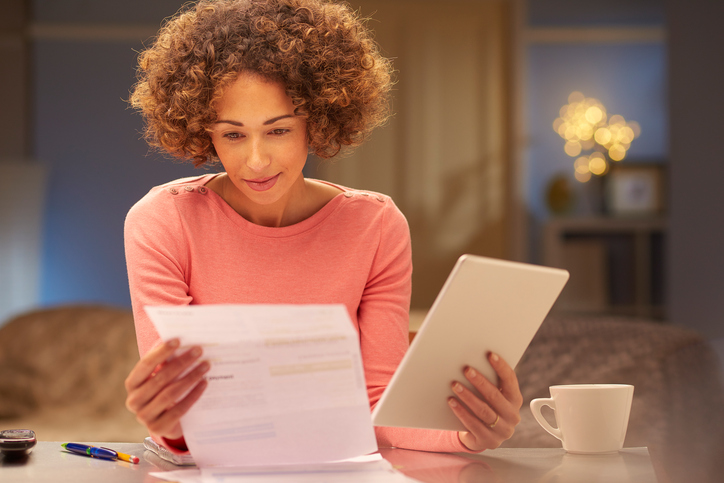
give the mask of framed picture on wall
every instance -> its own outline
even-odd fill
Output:
[[[609,214],[622,216],[647,215],[652,216],[662,214],[665,208],[665,200],[664,165],[660,163],[642,163],[631,162],[627,163],[615,163],[606,177],[606,202]]]

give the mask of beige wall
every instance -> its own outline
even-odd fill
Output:
[[[394,118],[388,126],[375,133],[370,141],[346,158],[320,165],[319,175],[340,184],[383,192],[392,196],[408,218],[413,239],[413,308],[428,308],[457,258],[465,252],[509,259],[508,218],[509,155],[507,149],[508,127],[508,63],[504,54],[508,49],[508,1],[474,2],[455,0],[441,4],[437,2],[357,0],[351,3],[359,6],[362,14],[372,16],[370,23],[385,55],[392,57],[399,76],[394,95]]]

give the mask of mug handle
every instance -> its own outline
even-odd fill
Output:
[[[549,433],[553,436],[562,441],[562,434],[560,429],[552,427],[542,415],[541,410],[543,406],[548,406],[555,411],[555,401],[551,398],[539,398],[537,399],[533,399],[530,403],[530,408],[533,415],[537,422]]]

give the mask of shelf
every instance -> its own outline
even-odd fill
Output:
[[[585,218],[553,218],[544,227],[544,265],[568,269],[572,275],[555,308],[562,311],[634,315],[646,317],[661,318],[665,317],[665,273],[664,258],[667,224],[664,217],[648,218],[589,217]]]

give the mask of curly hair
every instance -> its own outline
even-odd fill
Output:
[[[223,89],[244,70],[283,84],[295,107],[295,114],[306,118],[310,151],[322,158],[331,158],[344,146],[360,145],[374,128],[385,123],[390,115],[389,93],[393,83],[391,62],[381,54],[363,20],[346,5],[323,0],[202,0],[184,8],[162,26],[152,46],[140,53],[137,74],[138,81],[131,94],[130,104],[141,112],[145,120],[144,137],[151,146],[162,149],[176,157],[190,159],[198,166],[218,157],[208,131],[217,118],[213,103],[221,97]]]

